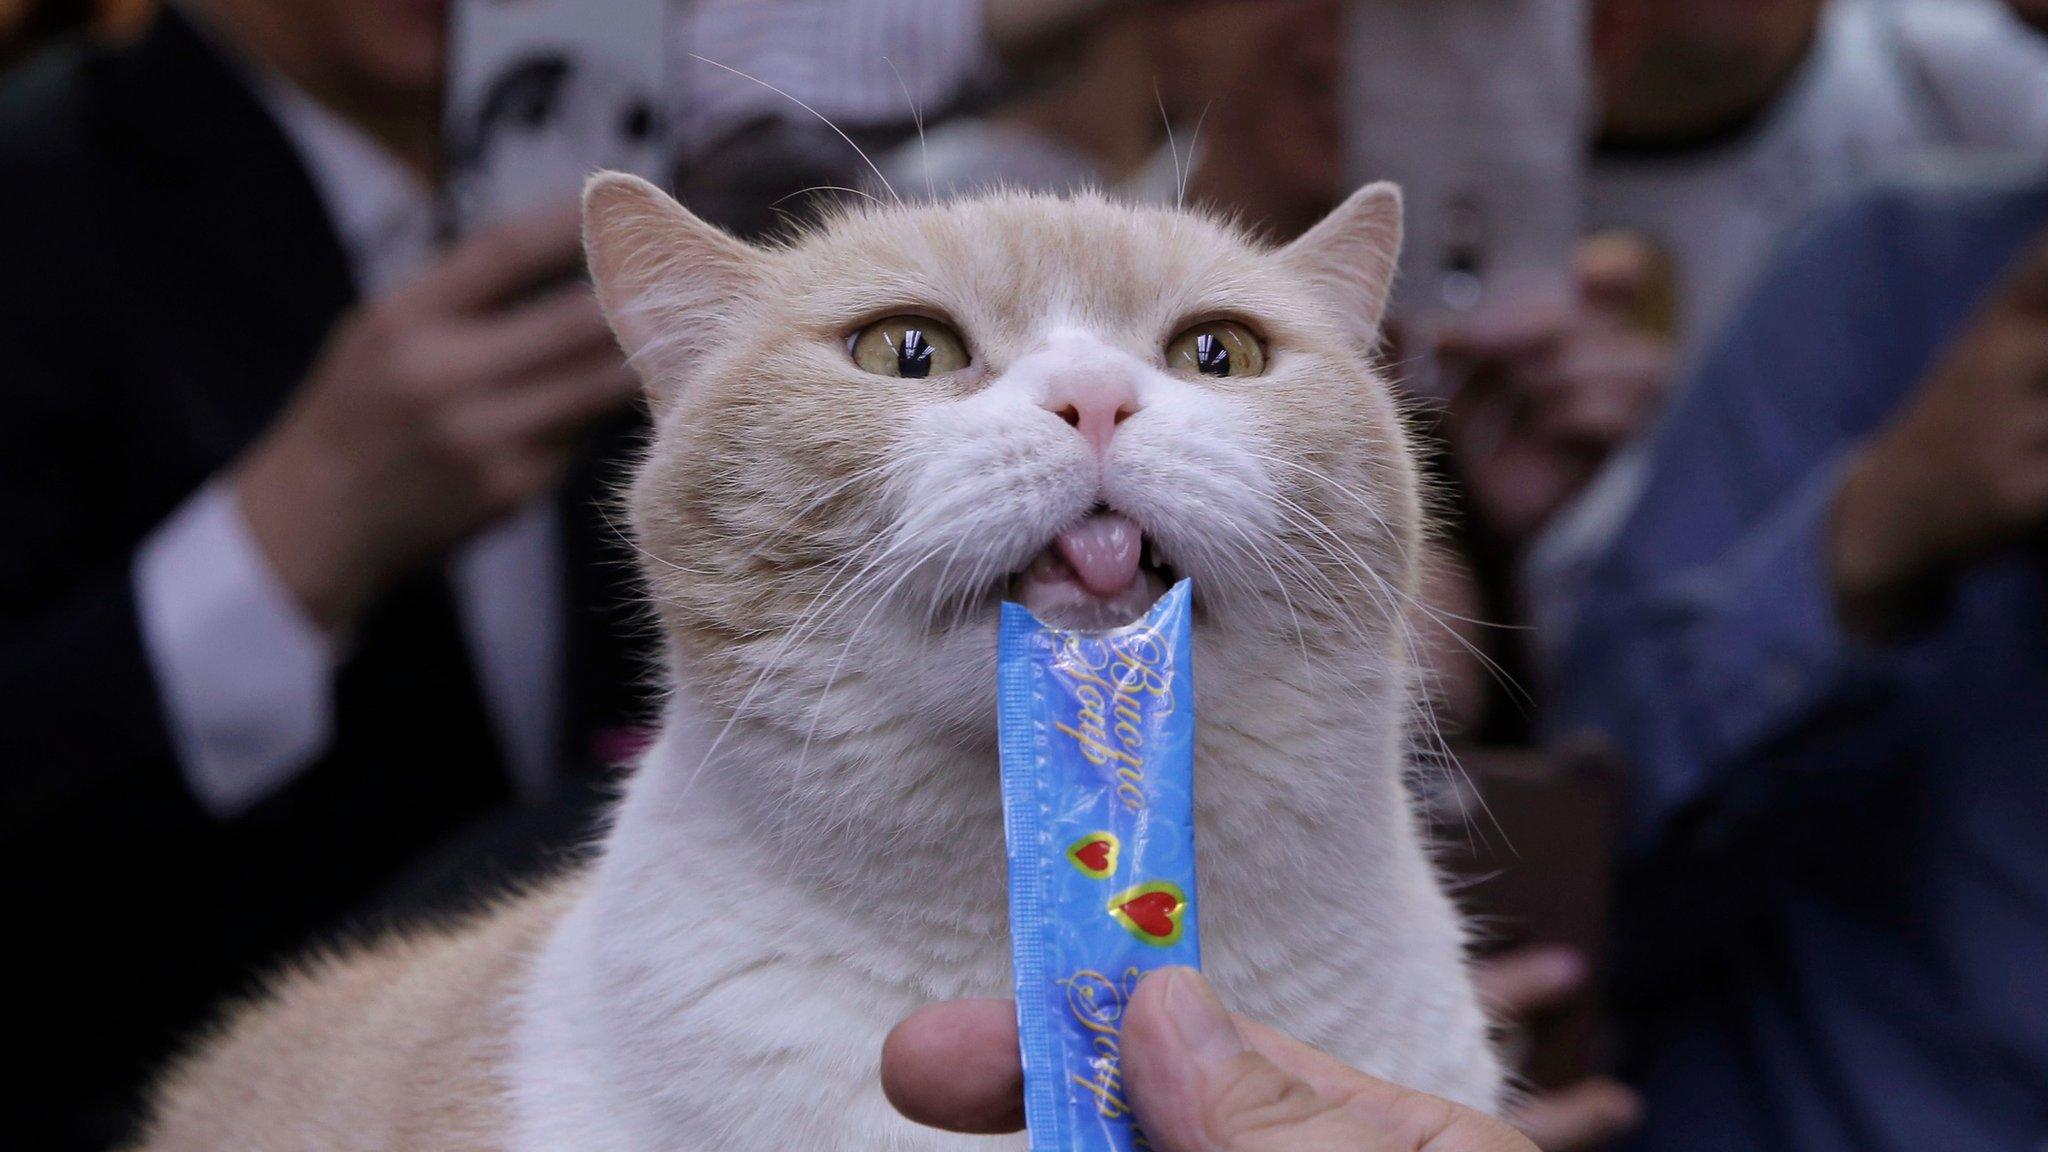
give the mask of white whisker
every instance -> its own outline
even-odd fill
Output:
[[[883,185],[898,205],[902,204],[901,198],[878,166],[858,144],[848,134],[829,118],[798,98],[773,84],[740,70],[692,52],[691,58],[712,66],[759,85],[790,101],[822,122],[848,144]]]
[[[926,134],[924,117],[919,102],[912,97],[901,73],[893,60],[886,56],[882,58],[889,67],[905,97],[911,111],[919,140],[921,165],[926,179],[928,200],[933,201],[937,199]]]

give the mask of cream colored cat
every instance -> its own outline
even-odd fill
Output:
[[[1233,1004],[1376,1074],[1486,1108],[1501,1080],[1464,967],[1461,927],[1432,870],[1404,782],[1416,677],[1405,636],[1419,548],[1417,480],[1393,401],[1369,361],[1399,242],[1399,196],[1387,185],[1363,189],[1300,241],[1272,251],[1199,214],[1018,194],[929,207],[869,207],[771,251],[747,246],[703,224],[645,182],[611,174],[588,188],[585,231],[600,299],[648,385],[659,432],[630,499],[676,690],[592,869],[471,925],[315,965],[239,1018],[165,1084],[149,1148],[164,1150],[489,1149],[503,1152],[942,1149],[989,1145],[909,1125],[883,1102],[875,1076],[881,1038],[900,1016],[931,999],[1009,994],[994,698],[995,607],[1007,595],[1073,624],[1135,615],[1170,576],[1192,576],[1196,594],[1200,875],[1206,969]]]

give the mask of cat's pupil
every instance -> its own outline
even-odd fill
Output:
[[[919,329],[905,329],[897,349],[899,376],[906,378],[922,379],[928,377],[931,367],[934,349]]]
[[[1216,376],[1228,376],[1231,370],[1230,355],[1225,343],[1214,334],[1204,333],[1195,338],[1195,360],[1199,373]]]

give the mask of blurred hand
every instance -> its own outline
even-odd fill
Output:
[[[1940,359],[1892,423],[1870,440],[1846,473],[1833,510],[1830,538],[1832,575],[1842,620],[1851,631],[1878,639],[1908,629],[1938,583],[1957,567],[2034,536],[2048,518],[2048,240],[2017,260],[2002,286]]]
[[[1640,1119],[1641,1103],[1632,1091],[1611,1079],[1595,1076],[1553,1093],[1528,1095],[1513,1103],[1507,1118],[1546,1152],[1588,1152],[1633,1129]],[[1521,1046],[1514,1032],[1535,1016],[1566,1006],[1587,992],[1589,972],[1579,953],[1563,947],[1527,947],[1479,963],[1474,976],[1482,999],[1509,1032],[1505,1047],[1510,1056]]]
[[[1647,243],[1612,235],[1586,242],[1575,270],[1578,299],[1572,302],[1527,300],[1491,306],[1440,336],[1436,350],[1447,373],[1462,381],[1447,410],[1446,435],[1476,516],[1510,546],[1527,541],[1592,477],[1611,454],[1654,416],[1670,382],[1672,342],[1642,323],[1663,291],[1663,262]]]
[[[1469,562],[1443,539],[1428,539],[1420,553],[1422,590],[1413,621],[1417,657],[1431,715],[1440,734],[1452,740],[1477,731],[1486,718],[1495,669],[1489,665],[1488,646],[1496,640],[1495,631],[1485,624],[1486,609]]]
[[[1532,1152],[1529,1142],[1505,1123],[1447,1101],[1374,1079],[1311,1047],[1225,1011],[1205,980],[1190,969],[1168,969],[1145,976],[1124,1015],[1123,1073],[1137,1121],[1160,1152]],[[915,1012],[897,1026],[884,1045],[881,1080],[891,1103],[913,1120],[954,1131],[983,1134],[1019,1130],[1023,1123],[1015,1009],[1010,1001],[983,1000],[936,1004]]]
[[[367,302],[337,325],[319,359],[281,417],[235,466],[231,482],[243,515],[281,581],[316,622],[330,631],[344,626],[389,580],[519,508],[557,483],[588,424],[626,404],[637,388],[586,284],[572,275],[582,266],[578,215],[572,210],[517,220],[467,239],[401,290]]]

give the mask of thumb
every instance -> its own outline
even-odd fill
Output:
[[[1277,1064],[1254,1047],[1202,977],[1191,969],[1167,969],[1147,977],[1131,1001],[1124,1029],[1124,1071],[1137,1122],[1157,1152],[1533,1152],[1533,1146],[1504,1124],[1442,1100],[1400,1089],[1313,1053],[1316,1084]]]

